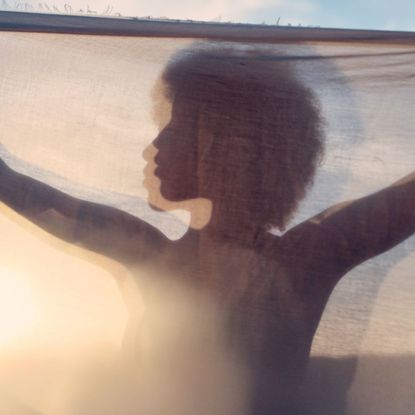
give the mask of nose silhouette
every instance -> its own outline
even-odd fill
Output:
[[[172,147],[172,137],[171,129],[167,125],[158,135],[153,141],[149,147],[144,151],[143,156],[148,162],[147,157],[154,161],[158,164],[163,163],[161,164],[167,163],[171,154]]]
[[[160,147],[165,143],[168,138],[169,135],[172,135],[169,133],[171,129],[169,126],[165,126],[159,133],[158,136],[154,139],[152,143],[155,148],[159,150],[160,150]]]
[[[158,152],[158,150],[154,145],[154,140],[152,143],[145,148],[142,154],[143,157],[146,162],[150,162],[154,160]]]

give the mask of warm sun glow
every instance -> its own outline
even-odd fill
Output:
[[[11,345],[21,337],[29,333],[33,326],[35,318],[35,303],[33,295],[29,287],[25,282],[23,276],[16,271],[11,269],[0,267],[0,348]]]

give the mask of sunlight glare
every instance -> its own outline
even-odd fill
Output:
[[[34,296],[24,278],[20,273],[12,269],[0,267],[0,348],[11,345],[30,332],[33,327],[35,319],[35,314],[36,310]]]

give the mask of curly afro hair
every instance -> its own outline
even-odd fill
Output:
[[[200,132],[195,131],[195,145],[197,149],[199,167],[197,172],[201,195],[211,198],[214,204],[219,204],[230,226],[276,227],[283,229],[313,180],[314,174],[323,152],[323,142],[322,125],[318,103],[312,93],[297,77],[294,60],[270,47],[226,44],[197,44],[174,55],[161,75],[165,85],[165,93],[175,109],[185,99],[194,110],[187,114],[185,122],[190,123],[210,137],[208,142],[199,140]]]

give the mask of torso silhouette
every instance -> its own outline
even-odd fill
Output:
[[[203,288],[209,291],[230,318],[228,329],[232,343],[243,356],[250,369],[253,383],[252,414],[291,413],[298,398],[298,391],[307,363],[312,340],[331,289],[330,279],[325,275],[325,270],[315,273],[300,258],[293,246],[285,245],[283,239],[266,233],[256,240],[253,246],[243,247],[229,243],[220,243],[207,240],[191,244],[197,247],[193,260],[180,265],[180,261],[189,256],[179,252],[173,265],[175,270],[189,273],[191,278],[196,278]]]

